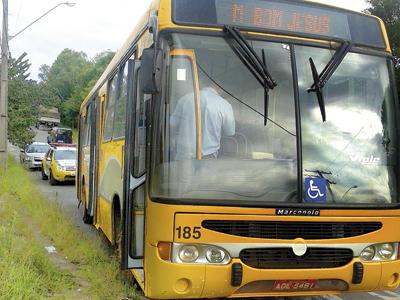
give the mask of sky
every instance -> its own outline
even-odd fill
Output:
[[[67,0],[76,3],[72,8],[62,4],[9,42],[9,48],[12,56],[16,58],[24,52],[28,52],[28,57],[32,65],[30,70],[32,79],[37,80],[40,66],[44,64],[51,65],[62,50],[66,48],[85,52],[90,59],[102,51],[109,50],[115,51],[122,45],[133,29],[137,21],[150,5],[151,0]],[[12,36],[56,5],[66,0],[9,0],[9,35]],[[349,9],[360,11],[368,7],[364,0],[320,0],[319,2],[336,5]]]

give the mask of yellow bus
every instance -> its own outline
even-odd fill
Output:
[[[394,78],[395,60],[392,56],[384,24],[376,17],[310,1],[257,0],[155,0],[80,107],[78,198],[84,209],[84,221],[101,230],[121,252],[121,269],[129,269],[147,298],[164,299],[313,295],[393,289],[400,284],[400,239],[399,170],[398,103]]]

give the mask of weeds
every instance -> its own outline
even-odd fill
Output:
[[[10,158],[6,174],[0,172],[0,199],[4,200],[0,205],[0,258],[6,257],[0,261],[0,282],[8,284],[0,284],[0,295],[15,296],[20,299],[27,295],[31,298],[45,297],[59,291],[71,288],[74,284],[71,275],[54,268],[44,252],[43,245],[36,245],[29,231],[24,230],[24,217],[17,211],[22,208],[38,226],[42,234],[52,241],[58,252],[69,261],[76,265],[76,273],[88,282],[84,292],[94,299],[115,299],[125,297],[136,298],[136,292],[133,286],[122,283],[119,279],[118,263],[114,258],[109,256],[104,248],[104,243],[99,236],[95,238],[89,238],[77,228],[63,212],[60,206],[44,198],[32,183],[25,171]],[[6,204],[3,212],[1,208]],[[5,218],[1,217],[4,213]]]

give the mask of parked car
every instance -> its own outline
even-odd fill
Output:
[[[72,129],[66,128],[53,127],[53,129],[49,131],[49,136],[47,137],[47,141],[49,144],[52,143],[63,143],[70,144],[73,142],[72,135]]]
[[[25,149],[21,149],[20,152],[20,160],[21,164],[22,164],[30,169],[40,168],[41,167],[41,163],[43,158],[48,151],[50,147],[49,144],[45,143],[34,142],[31,144],[26,146]]]
[[[77,158],[76,145],[72,144],[51,144],[51,147],[44,157],[42,161],[42,179],[45,180],[49,179],[49,183],[52,185],[56,185],[60,182],[75,181],[76,174]]]

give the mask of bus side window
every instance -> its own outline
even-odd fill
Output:
[[[146,140],[148,124],[148,117],[150,110],[150,105],[151,95],[147,94],[143,94],[140,90],[139,85],[137,86],[136,115],[135,133],[134,158],[134,176],[137,177],[143,176],[146,170],[145,164],[146,160]]]
[[[117,74],[109,81],[108,92],[108,96],[106,99],[106,110],[105,123],[103,133],[103,141],[107,141],[111,140],[112,135],[113,131],[113,127],[115,108],[114,109],[117,95],[118,76]]]
[[[120,68],[119,75],[118,93],[118,97],[115,104],[114,122],[113,129],[113,139],[125,137],[126,114],[126,106],[128,95],[128,64],[125,64]]]
[[[88,104],[87,111],[85,121],[85,126],[84,135],[85,135],[84,144],[82,145],[88,146],[90,143],[90,137],[91,127],[90,129],[91,121],[91,106],[93,104],[90,104],[89,106]]]

